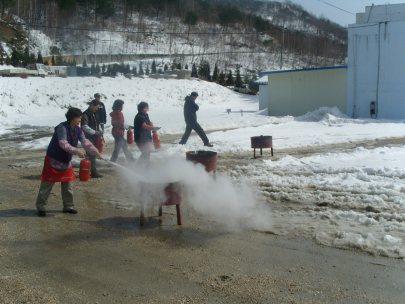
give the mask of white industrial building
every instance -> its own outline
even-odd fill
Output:
[[[316,68],[296,70],[284,70],[263,72],[259,74],[268,76],[268,94],[267,101],[268,115],[273,116],[284,116],[288,115],[297,116],[303,115],[310,111],[314,111],[322,107],[337,107],[340,111],[344,113],[346,109],[346,97],[347,71],[346,66],[339,66],[337,67]]]
[[[346,114],[352,117],[396,119],[405,119],[405,14],[405,4],[368,6],[364,13],[357,14],[356,23],[348,26],[348,58],[347,81],[347,101]]]
[[[263,110],[267,108],[268,108],[268,76],[264,76],[253,82],[259,85],[259,110]]]

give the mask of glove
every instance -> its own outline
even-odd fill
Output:
[[[99,136],[103,134],[101,131],[95,131],[95,134],[93,135]]]

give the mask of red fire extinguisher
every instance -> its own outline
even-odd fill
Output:
[[[87,182],[90,176],[91,163],[88,159],[84,158],[80,163],[79,176],[80,181],[85,182]]]
[[[96,140],[95,146],[98,150],[101,153],[103,149],[104,141],[103,136],[99,135]]]
[[[160,138],[157,132],[156,131],[152,131],[153,135],[152,137],[155,150],[159,149],[161,148],[160,139]]]
[[[127,144],[133,144],[133,133],[131,129],[128,129],[127,134]]]

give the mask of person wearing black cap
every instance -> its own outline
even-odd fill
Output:
[[[81,123],[81,127],[85,134],[85,137],[90,140],[93,145],[96,145],[97,137],[103,135],[103,131],[100,125],[100,120],[98,111],[99,105],[99,101],[95,99],[90,102],[87,110],[83,112]],[[96,166],[96,159],[94,155],[88,154],[87,155],[91,163],[91,169],[90,174],[91,178],[100,178],[103,176],[98,173]]]
[[[197,121],[197,117],[196,113],[199,109],[199,107],[195,101],[198,96],[198,92],[193,92],[185,98],[184,109],[184,116],[186,124],[186,129],[182,138],[179,144],[185,145],[190,135],[192,130],[193,130],[199,135],[201,139],[204,143],[204,146],[212,147],[213,145],[209,143],[209,141],[204,131],[200,125]]]
[[[99,106],[98,110],[97,110],[100,121],[99,122],[103,131],[104,131],[104,124],[106,124],[107,120],[107,115],[104,103],[100,101],[101,97],[102,96],[98,93],[96,93],[95,95],[94,93],[94,98],[98,101],[100,106]]]

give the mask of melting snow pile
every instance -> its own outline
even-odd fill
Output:
[[[231,173],[234,178],[247,177],[255,182],[260,190],[275,207],[274,232],[280,234],[296,233],[314,237],[318,243],[341,248],[356,248],[373,254],[401,258],[405,258],[405,146],[397,148],[378,148],[370,151],[360,147],[351,153],[326,154],[298,159],[288,156],[276,161],[263,161],[254,165],[236,167]]]

